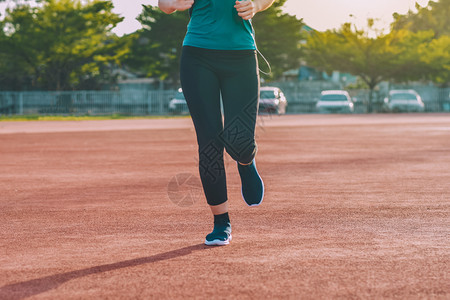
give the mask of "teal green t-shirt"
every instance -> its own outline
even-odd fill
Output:
[[[192,46],[201,48],[223,50],[255,50],[256,48],[251,21],[244,20],[238,16],[236,9],[234,8],[235,0],[196,0],[193,9],[190,21],[188,25],[187,32],[183,44],[185,46]]]

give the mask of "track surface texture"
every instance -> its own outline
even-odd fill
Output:
[[[258,167],[266,186],[265,200],[260,207],[248,208],[241,198],[239,177],[235,163],[227,156],[226,163],[233,241],[226,247],[203,246],[205,235],[212,230],[212,217],[199,185],[195,133],[190,119],[128,120],[63,122],[0,122],[0,299],[149,299],[216,298],[245,299],[287,298],[292,299],[380,299],[450,299],[450,114],[388,115],[318,115],[260,116],[257,123]]]

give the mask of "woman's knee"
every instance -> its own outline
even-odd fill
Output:
[[[233,159],[234,160],[243,164],[246,164],[251,162],[256,155],[257,150],[257,146],[255,140],[251,139],[246,142],[241,144],[229,144],[225,146],[225,148],[227,152]]]

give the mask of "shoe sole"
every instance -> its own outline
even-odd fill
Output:
[[[228,245],[230,242],[232,238],[231,234],[230,237],[226,240],[224,241],[220,240],[216,240],[218,239],[211,241],[205,240],[205,245],[212,246],[221,246]]]

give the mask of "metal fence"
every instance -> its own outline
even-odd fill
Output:
[[[338,83],[318,81],[308,81],[300,82],[294,81],[292,82],[280,82],[271,84],[282,89],[288,100],[288,113],[311,113],[315,112],[315,106],[320,96],[322,90],[342,89],[342,85]],[[450,112],[450,88],[442,88],[431,85],[413,84],[391,84],[385,83],[375,90],[372,96],[372,107],[374,112],[381,112],[384,100],[390,90],[397,89],[411,89],[415,90],[420,94],[425,106],[426,112]],[[355,101],[355,113],[366,113],[368,109],[369,97],[369,90],[366,89],[362,90],[349,90],[350,95]]]
[[[176,90],[157,91],[125,90],[123,91],[77,91],[55,92],[0,92],[0,115],[109,115],[113,114],[132,115],[165,115],[171,113],[169,109],[169,103],[176,93]],[[287,113],[314,113],[316,103],[322,90],[333,89],[341,89],[338,84],[326,82],[284,82],[271,84],[281,88],[284,92],[288,101]],[[374,111],[381,111],[377,108],[387,94],[389,89],[414,89],[421,95],[427,112],[450,112],[450,88],[439,88],[434,86],[420,85],[392,85],[387,88],[381,88],[374,93],[372,100]],[[355,100],[355,113],[366,113],[369,100],[369,90],[353,90],[349,92]]]
[[[390,89],[412,89],[418,92],[424,102],[426,111],[433,112],[450,112],[450,88],[441,88],[431,85],[418,85],[396,84],[390,85]]]
[[[177,91],[169,91],[81,91],[59,92],[0,92],[0,114],[7,115],[31,115],[35,114],[42,115],[106,115],[113,114],[136,115],[163,115],[168,113],[168,104]]]

